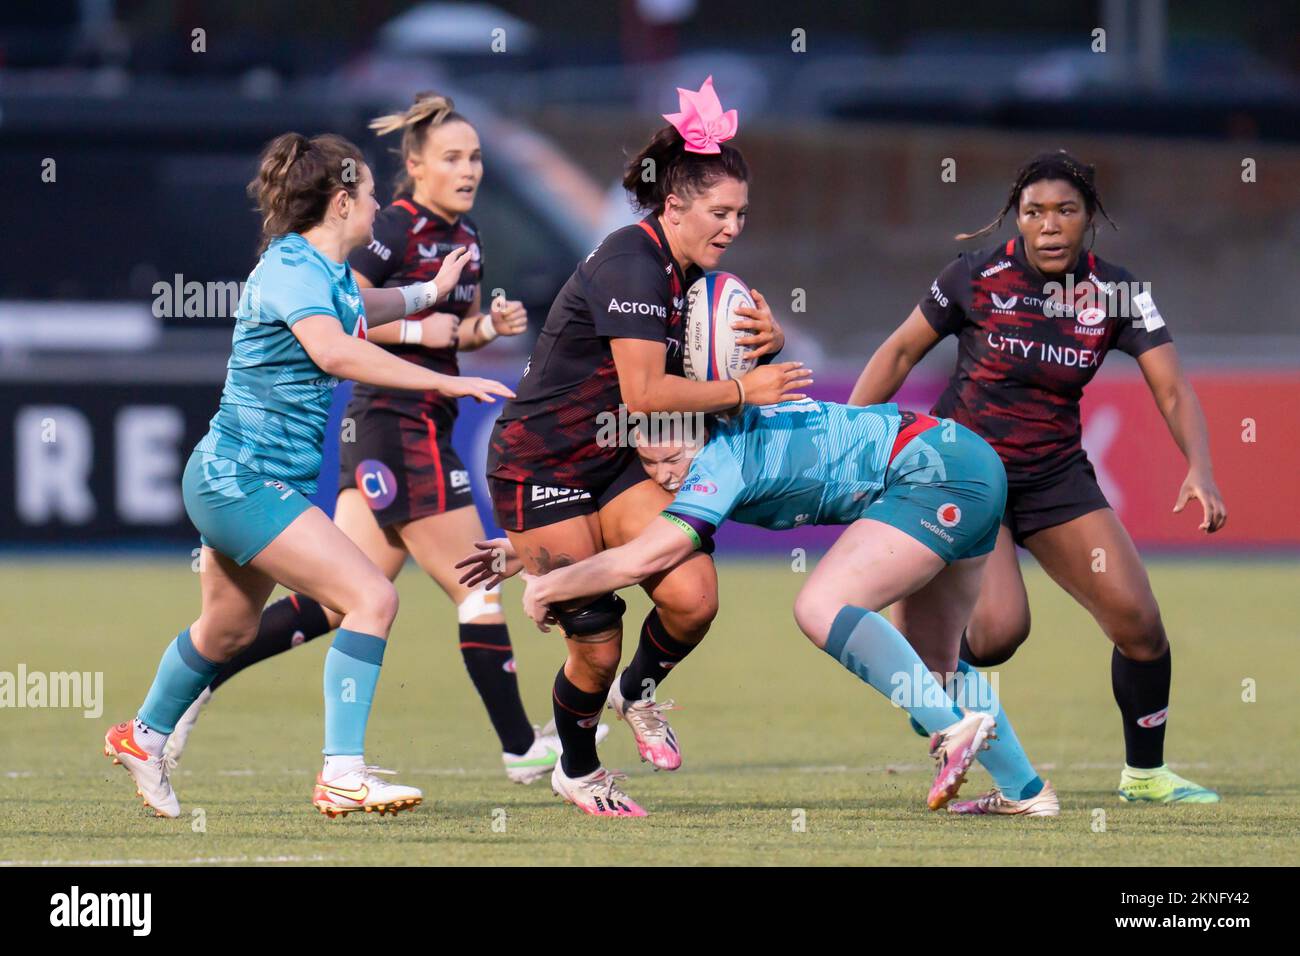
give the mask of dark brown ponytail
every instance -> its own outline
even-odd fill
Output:
[[[292,232],[302,232],[323,222],[330,199],[341,189],[355,198],[365,162],[362,152],[348,140],[333,134],[320,135],[310,139],[295,131],[278,136],[267,145],[261,154],[257,176],[248,184],[247,190],[262,215],[262,250],[276,237]]]
[[[638,210],[662,213],[668,195],[675,194],[689,200],[723,179],[730,178],[749,184],[750,171],[740,150],[723,143],[718,154],[703,154],[686,151],[684,139],[675,127],[668,125],[658,130],[644,148],[628,162],[622,182]]]

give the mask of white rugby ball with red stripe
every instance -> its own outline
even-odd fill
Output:
[[[710,272],[695,281],[688,290],[684,320],[684,370],[687,377],[697,381],[713,381],[741,377],[755,366],[758,361],[736,345],[736,339],[748,336],[752,332],[732,329],[732,321],[747,318],[734,312],[739,307],[754,307],[754,301],[746,284],[735,275],[724,272]]]

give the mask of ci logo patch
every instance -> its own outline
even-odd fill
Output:
[[[936,516],[941,525],[951,528],[959,523],[961,519],[961,509],[954,503],[949,502],[942,505],[937,509]]]
[[[378,460],[368,459],[358,464],[354,473],[357,486],[363,494],[372,510],[382,510],[392,504],[397,494],[397,484],[395,476],[390,468]]]

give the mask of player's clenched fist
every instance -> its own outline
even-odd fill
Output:
[[[511,336],[523,333],[527,328],[527,312],[522,302],[517,300],[507,300],[503,298],[497,298],[492,301],[489,316],[493,328],[498,335]]]

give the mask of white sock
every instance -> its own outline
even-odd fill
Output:
[[[322,777],[326,780],[332,780],[350,772],[362,770],[365,764],[363,755],[326,755]]]
[[[535,736],[533,743],[524,752],[517,754],[507,752],[503,752],[503,756],[507,758],[525,758],[529,752],[537,746],[539,737]]]
[[[156,757],[162,754],[169,735],[153,729],[136,718],[133,722],[134,738],[138,745],[149,755]]]

